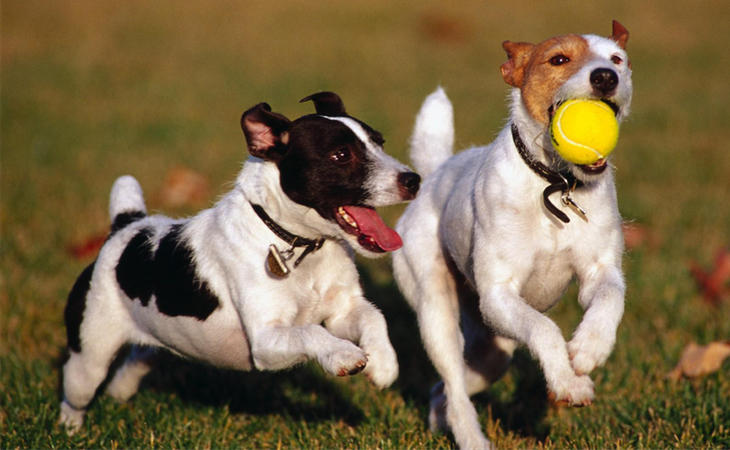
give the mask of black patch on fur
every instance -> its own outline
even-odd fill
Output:
[[[143,218],[146,217],[146,213],[142,211],[126,211],[115,216],[112,224],[110,233],[109,238],[110,238],[118,231],[124,228],[130,224]]]
[[[364,187],[370,165],[365,146],[349,127],[339,122],[317,116],[309,115],[296,120],[290,129],[288,150],[278,164],[282,189],[293,201],[317,210],[322,217],[333,220],[335,208],[344,205],[364,205],[368,197],[368,193]],[[334,151],[345,150],[351,157],[346,163],[336,162],[330,156]]]
[[[153,233],[153,228],[143,228],[129,241],[120,258],[116,268],[116,277],[120,286],[127,296],[132,299],[139,299],[143,306],[147,306],[154,290],[155,276],[155,265],[154,256],[151,246],[151,240]]]
[[[80,332],[80,328],[86,303],[86,297],[88,293],[95,263],[95,261],[84,269],[74,284],[69,294],[64,312],[64,318],[66,326],[68,348],[77,353],[81,351]]]
[[[161,240],[155,256],[156,276],[156,288],[155,293],[158,309],[164,314],[171,316],[191,316],[204,321],[219,305],[219,300],[213,293],[206,282],[197,276],[192,252],[181,235],[182,225],[177,225],[172,227],[171,231]]]
[[[197,275],[192,251],[181,235],[183,225],[176,225],[160,240],[157,250],[153,252],[151,246],[152,229],[142,229],[130,241],[122,254],[116,269],[117,280],[127,296],[132,299],[139,299],[143,306],[147,306],[153,293],[157,307],[160,313],[170,316],[187,316],[205,320],[220,304],[218,299],[209,287],[207,282]]]

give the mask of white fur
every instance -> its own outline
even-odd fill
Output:
[[[162,216],[148,216],[116,232],[100,252],[91,281],[80,331],[81,352],[72,351],[64,369],[60,422],[74,430],[82,425],[85,408],[93,398],[96,388],[106,376],[109,364],[119,348],[126,343],[165,348],[179,355],[204,361],[216,366],[244,370],[278,370],[314,358],[327,373],[340,376],[361,369],[380,389],[389,386],[398,376],[397,358],[388,337],[385,319],[377,308],[364,298],[349,241],[356,246],[356,242],[333,222],[324,219],[314,210],[291,201],[281,188],[276,164],[251,157],[245,164],[232,190],[214,206],[187,220],[177,220]],[[173,224],[184,223],[183,233],[194,255],[198,277],[206,281],[219,300],[219,306],[203,321],[192,317],[163,315],[157,309],[154,297],[146,307],[140,301],[127,298],[116,279],[115,268],[129,240],[142,228],[154,228],[153,249]],[[250,202],[262,205],[271,218],[290,232],[309,238],[329,237],[320,249],[310,254],[284,279],[276,279],[268,275],[264,266],[271,243],[283,250],[289,246],[275,235],[254,212]],[[141,378],[149,371],[150,351],[136,346],[131,355],[108,386],[109,394],[125,401],[136,392]],[[125,175],[116,181],[112,190],[110,210],[113,218],[121,212],[145,210],[141,188],[134,178]],[[383,153],[379,146],[368,144],[370,151],[378,150],[374,171],[385,170],[392,176],[387,180],[379,175],[382,186],[371,183],[370,192],[378,201],[377,205],[402,201],[403,197],[393,195],[397,170],[406,168]],[[363,131],[355,122],[347,124],[355,131]]]
[[[111,190],[109,210],[111,221],[119,214],[130,211],[138,211],[146,214],[146,208],[141,187],[135,178],[127,175],[119,177],[113,185]]]
[[[442,150],[453,140],[451,107],[441,89],[429,96],[417,118],[411,153],[415,167],[428,173],[433,166],[439,167],[425,179],[418,196],[407,208],[396,228],[403,238],[404,247],[393,255],[394,275],[406,299],[416,312],[424,346],[443,382],[432,391],[430,420],[432,428],[448,424],[460,448],[485,448],[491,445],[483,434],[469,396],[482,390],[503,373],[517,343],[525,345],[540,363],[550,392],[558,399],[573,404],[589,404],[594,397],[594,385],[587,373],[605,362],[614,346],[616,330],[623,313],[625,286],[621,270],[623,240],[612,172],[587,176],[571,165],[575,174],[589,184],[573,193],[573,199],[587,211],[587,221],[560,203],[559,192],[551,198],[572,220],[564,225],[544,208],[541,191],[549,184],[526,165],[518,154],[508,124],[489,146],[468,149],[444,161]],[[513,89],[510,120],[518,125],[522,138],[534,157],[547,163],[554,154],[545,127],[527,114],[519,89]],[[567,344],[557,326],[544,312],[557,303],[574,276],[580,285],[579,302],[585,310],[584,318]],[[611,63],[610,55],[624,52],[611,40],[586,35],[595,57],[556,92],[556,101],[573,96],[587,96],[589,68]],[[614,100],[621,108],[620,119],[626,116],[631,96],[630,70],[625,67],[617,69],[621,81]],[[472,304],[456,295],[459,281],[448,267],[452,263],[476,295]]]
[[[454,137],[453,116],[453,108],[443,88],[440,87],[425,99],[416,120],[410,142],[411,148],[418,148],[419,152],[413,152],[411,156],[413,165],[422,177],[428,177],[436,168],[453,154]]]

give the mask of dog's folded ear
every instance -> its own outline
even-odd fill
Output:
[[[501,73],[505,82],[514,87],[520,88],[524,80],[525,67],[529,60],[534,44],[519,42],[504,41],[502,45],[508,56],[508,61],[503,64],[500,68]]]
[[[307,101],[312,101],[315,106],[316,113],[322,115],[335,117],[340,116],[347,116],[344,105],[340,97],[336,94],[332,92],[320,92],[308,96],[300,100],[300,104]]]
[[[250,155],[264,159],[274,161],[278,161],[284,155],[288,141],[288,133],[291,123],[289,119],[282,115],[271,111],[271,107],[266,103],[260,103],[244,112],[241,118],[241,127],[245,137]]]
[[[612,35],[608,37],[613,40],[624,50],[629,37],[629,33],[627,29],[620,23],[616,20],[612,20]]]

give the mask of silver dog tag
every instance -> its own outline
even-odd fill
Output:
[[[269,251],[266,260],[266,267],[269,274],[275,278],[282,279],[288,276],[290,272],[285,259],[274,244],[270,244]]]
[[[582,208],[573,200],[571,194],[570,196],[571,191],[566,191],[561,195],[561,200],[564,206],[569,206],[577,213],[586,221],[588,221],[587,215],[584,209]]]

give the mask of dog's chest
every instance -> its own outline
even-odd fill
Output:
[[[581,265],[598,259],[600,252],[600,236],[606,237],[609,233],[609,229],[596,228],[596,224],[584,221],[577,221],[578,217],[563,227],[557,227],[546,218],[537,228],[539,231],[531,235],[532,244],[523,248],[529,248],[533,250],[522,256],[523,261],[531,261],[523,275],[520,294],[531,306],[543,312],[553,306],[558,302]]]
[[[321,323],[341,310],[344,302],[348,302],[360,292],[358,277],[352,261],[337,248],[328,248],[334,245],[326,244],[320,251],[307,257],[300,266],[293,270],[287,279],[281,281],[281,290],[276,301],[286,312],[282,311],[284,316],[290,317],[291,325],[300,325],[316,323]]]
[[[299,285],[295,294],[295,313],[292,321],[292,325],[303,325],[321,323],[336,313],[339,304],[343,301],[346,294],[346,287],[336,284],[325,284],[321,280],[307,286]]]
[[[570,250],[566,248],[561,250],[547,251],[540,251],[534,254],[531,268],[522,286],[521,295],[529,305],[540,311],[546,311],[557,303],[574,275],[570,259]]]

